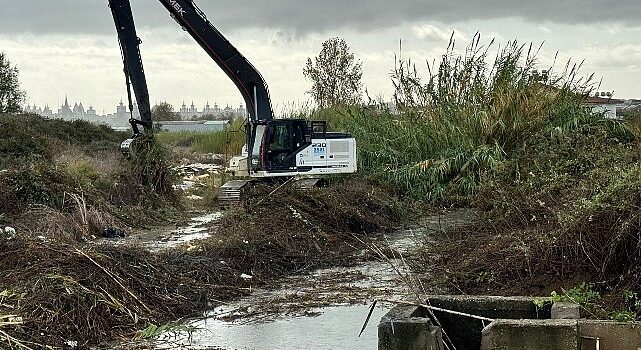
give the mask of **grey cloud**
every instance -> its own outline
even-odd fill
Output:
[[[347,28],[364,31],[392,27],[403,23],[430,20],[448,22],[509,17],[519,17],[536,22],[575,23],[614,22],[626,25],[637,25],[641,20],[641,2],[637,0],[601,1],[571,0],[550,0],[528,1],[501,0],[399,0],[395,2],[388,0],[270,0],[263,1],[223,0],[196,0],[199,5],[213,22],[223,30],[239,29],[249,27],[274,28],[291,30],[299,34],[318,32],[339,28]],[[69,33],[108,34],[113,33],[110,14],[105,0],[0,0],[0,33]],[[131,0],[139,26],[154,27],[171,25],[171,21],[157,0]]]

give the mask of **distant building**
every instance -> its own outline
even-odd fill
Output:
[[[189,114],[191,114],[193,116],[198,116],[198,112],[196,107],[195,106],[193,101],[192,100],[191,106],[189,110]]]
[[[33,106],[27,105],[24,109],[25,113],[29,113],[38,114],[40,115],[42,112],[43,111],[34,104]]]
[[[52,111],[48,104],[42,109],[34,105],[25,107],[24,110],[27,113],[32,113],[37,114],[45,118],[55,118],[72,121],[75,120],[83,120],[97,124],[105,124],[116,127],[117,126],[127,126],[129,118],[126,106],[121,102],[116,108],[116,114],[109,114],[99,115],[92,105],[86,111],[82,102],[74,103],[73,107],[70,105],[68,97],[65,95],[65,100],[56,113]]]
[[[182,105],[178,113],[179,113],[180,118],[184,120],[193,118],[199,116],[199,114],[196,107],[195,106],[193,100],[190,107],[187,107],[187,106],[184,101],[183,101]]]
[[[86,115],[86,113],[83,105],[81,104],[83,103],[77,104],[78,103],[74,104],[73,112],[73,116],[78,119],[84,119],[84,118]]]
[[[50,109],[48,105],[47,104],[40,114],[41,115],[46,118],[50,118],[53,117],[53,113],[51,109]]]
[[[184,120],[188,120],[196,118],[201,118],[210,116],[214,119],[221,119],[230,117],[235,118],[244,118],[246,115],[246,108],[242,105],[235,109],[230,107],[229,105],[224,109],[219,108],[218,104],[214,103],[213,109],[208,102],[200,112],[198,110],[193,101],[189,107],[188,107],[183,100],[181,107],[178,111],[180,118]]]
[[[216,103],[214,106],[214,108],[211,108],[209,102],[207,102],[207,103],[203,109],[202,114],[203,115],[211,115],[213,116],[220,115],[220,109]]]
[[[115,106],[116,112],[108,115],[103,111],[100,116],[92,105],[86,111],[82,102],[77,102],[73,104],[73,108],[69,103],[69,99],[66,95],[63,104],[55,114],[47,104],[44,108],[40,108],[35,105],[28,105],[23,108],[26,113],[34,113],[46,118],[56,118],[66,120],[85,120],[92,123],[99,124],[106,124],[113,127],[128,127],[131,114],[136,118],[140,118],[140,114],[137,105],[134,101],[132,114],[122,100]],[[219,108],[216,102],[212,108],[208,101],[202,111],[198,110],[192,100],[191,106],[187,107],[184,101],[179,111],[181,118],[187,120],[208,117],[212,119],[245,118],[246,114],[246,109],[241,105],[236,109],[228,106],[224,109]]]
[[[97,113],[93,107],[91,105],[86,112],[86,114],[87,118],[91,119],[93,118],[97,118]]]
[[[595,96],[590,96],[585,100],[584,105],[591,110],[596,113],[602,113],[606,118],[613,119],[617,119],[617,110],[624,107],[625,101],[617,99],[613,99],[611,93],[610,95],[597,93]]]
[[[139,119],[140,119],[140,112],[138,106],[136,102],[134,102],[133,105],[133,109],[132,113],[134,118]]]
[[[69,105],[67,96],[65,99],[64,105],[62,105],[58,111],[57,117],[63,119],[72,119],[74,118],[73,111]]]
[[[183,131],[198,132],[206,132],[219,131],[224,129],[228,125],[228,121],[206,121],[203,120],[199,121],[162,121],[157,124],[161,130],[171,132],[179,132]]]
[[[127,112],[127,107],[124,105],[122,99],[119,104],[116,108],[116,118],[119,119],[129,119],[129,116]]]

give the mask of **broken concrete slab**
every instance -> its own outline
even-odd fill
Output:
[[[581,319],[580,312],[580,307],[578,304],[567,302],[554,302],[551,307],[551,319]]]
[[[624,323],[609,321],[577,319],[580,310],[577,305],[569,303],[558,303],[540,308],[535,305],[536,298],[508,297],[431,296],[426,302],[429,306],[454,311],[454,313],[417,306],[400,306],[393,309],[383,318],[379,327],[379,350],[413,349],[440,349],[443,340],[458,350],[506,350],[510,349],[539,350],[641,350],[641,323]],[[477,316],[486,317],[494,321],[479,320]],[[549,319],[554,315],[558,319]]]
[[[506,350],[510,349],[531,350],[577,350],[579,341],[578,334],[578,324],[577,320],[497,320],[493,322],[482,331],[482,337],[481,350]]]
[[[443,343],[441,329],[432,325],[429,319],[422,317],[422,313],[417,307],[411,306],[400,306],[394,308],[383,317],[378,327],[378,350],[443,350]]]
[[[428,305],[440,308],[493,319],[549,319],[551,313],[549,304],[539,308],[535,303],[536,298],[528,297],[475,296],[428,296],[427,301]],[[482,330],[489,322],[444,312],[434,311],[435,319],[431,319],[435,325],[441,326],[457,350],[480,349]],[[424,317],[434,318],[426,312]]]
[[[606,350],[610,349],[623,350],[637,350],[641,349],[641,323],[626,323],[610,321],[590,320],[580,320],[578,324],[582,344],[581,350]]]

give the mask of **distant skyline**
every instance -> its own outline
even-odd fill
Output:
[[[241,1],[221,0],[216,2],[196,0],[212,22],[261,71],[269,86],[275,109],[281,110],[304,104],[310,99],[305,93],[311,85],[301,75],[306,59],[317,54],[323,41],[334,36],[343,37],[363,64],[363,83],[371,97],[389,100],[394,90],[389,78],[397,55],[413,59],[423,71],[425,61],[437,60],[444,51],[451,33],[455,33],[458,48],[462,50],[478,30],[486,43],[496,37],[495,49],[512,38],[524,43],[544,44],[539,56],[540,68],[549,68],[558,50],[557,69],[561,69],[566,60],[585,61],[582,73],[604,80],[599,90],[614,91],[616,98],[641,98],[641,4],[638,0],[602,1],[520,1],[488,0],[483,2],[426,0],[408,0],[392,5],[387,0],[349,1],[329,0],[321,2],[307,0]],[[31,103],[61,106],[65,93],[75,100],[92,105],[99,112],[112,110],[114,101],[127,100],[119,48],[106,1],[59,0],[54,2],[35,0],[23,0],[4,7],[0,15],[0,48],[19,69],[22,86],[27,92]],[[149,84],[151,101],[196,102],[199,106],[214,96],[219,104],[236,106],[243,101],[235,87],[192,39],[178,27],[156,0],[137,0],[132,3],[142,43],[141,49]]]
[[[110,113],[116,110],[116,108],[121,102],[128,107],[128,99],[125,97],[116,101],[103,112],[102,110],[97,110],[94,104],[90,101],[85,101],[77,99],[65,93],[62,98],[58,97],[55,103],[51,103],[47,101],[40,102],[34,101],[30,98],[25,102],[25,106],[34,106],[42,108],[47,107],[55,110],[61,107],[65,104],[65,99],[70,105],[81,104],[86,108],[92,107],[101,113]],[[239,101],[237,104],[225,103],[221,103],[214,99],[202,101],[197,101],[190,99],[186,99],[178,102],[173,102],[165,100],[157,101],[152,101],[151,104],[152,108],[161,103],[169,103],[177,112],[184,103],[189,107],[193,103],[197,108],[201,109],[208,104],[213,107],[216,104],[222,109],[228,106],[232,108],[237,108],[241,105],[244,106],[244,102]],[[136,104],[135,98],[132,103]]]

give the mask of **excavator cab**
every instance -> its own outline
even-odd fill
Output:
[[[239,157],[234,157],[230,163],[229,171],[233,174],[258,178],[329,174],[352,173],[356,171],[356,142],[351,135],[333,132],[327,132],[326,121],[310,121],[299,119],[273,119],[267,121],[249,122],[246,126],[246,153]]]
[[[252,139],[251,145],[253,143],[249,167],[253,171],[284,172],[289,172],[296,169],[297,154],[301,150],[307,147],[311,144],[311,138],[308,131],[308,126],[306,120],[287,120],[274,120],[264,123],[254,124]]]

